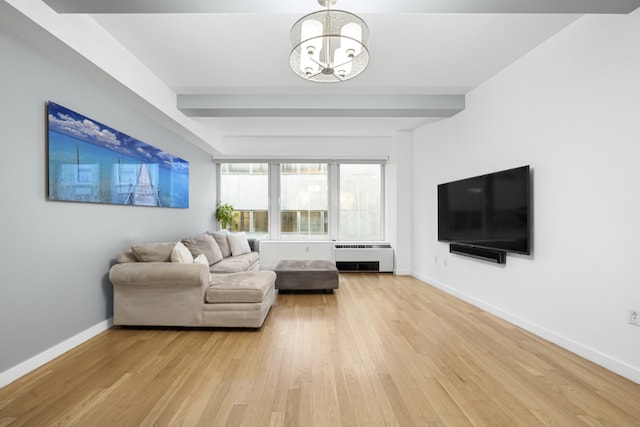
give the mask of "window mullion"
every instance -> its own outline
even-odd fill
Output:
[[[269,235],[271,240],[280,240],[280,163],[269,163]]]
[[[385,226],[386,222],[385,215],[385,210],[386,202],[385,200],[386,196],[385,185],[386,181],[385,172],[386,170],[385,165],[380,165],[380,187],[381,197],[380,204],[381,202],[380,211],[380,238],[385,240],[386,235],[386,231]]]
[[[328,211],[329,217],[329,232],[330,240],[336,241],[338,237],[339,219],[338,211],[339,207],[339,165],[335,162],[331,162],[329,165],[329,207]]]

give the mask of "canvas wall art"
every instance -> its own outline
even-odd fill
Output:
[[[184,160],[50,101],[48,105],[48,194],[50,200],[180,208],[189,208],[189,163]]]

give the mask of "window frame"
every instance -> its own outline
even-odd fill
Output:
[[[336,196],[338,199],[336,203],[336,208],[335,212],[336,216],[337,227],[334,240],[347,241],[385,241],[385,213],[386,209],[385,186],[385,164],[370,162],[367,163],[363,162],[357,162],[343,161],[338,163],[336,181],[337,189]],[[340,219],[340,193],[341,195],[340,182],[341,180],[339,164],[380,164],[380,180],[379,184],[380,188],[380,228],[379,232],[380,238],[379,240],[342,240],[338,239],[340,234],[341,224],[339,223]]]
[[[293,240],[282,235],[280,227],[281,202],[280,197],[281,183],[280,168],[281,164],[302,163],[306,164],[313,163],[327,163],[328,197],[328,238],[318,239],[310,239],[306,241],[338,241],[340,226],[339,222],[340,202],[340,164],[380,164],[380,197],[381,201],[380,212],[380,240],[367,240],[368,241],[382,242],[386,240],[386,168],[387,160],[343,159],[317,159],[313,158],[277,159],[262,159],[258,158],[244,159],[224,158],[226,159],[215,159],[216,175],[216,201],[220,203],[222,164],[231,163],[255,163],[268,164],[267,170],[268,178],[268,225],[267,240]]]
[[[307,161],[281,161],[277,163],[277,177],[279,190],[277,194],[279,211],[280,216],[282,213],[282,207],[281,192],[282,188],[281,184],[283,175],[288,175],[288,174],[301,176],[299,164],[310,165],[321,164],[326,165],[326,177],[327,181],[326,185],[327,197],[327,219],[329,222],[329,213],[331,209],[331,199],[330,195],[331,187],[330,180],[332,164],[327,161],[305,160]],[[291,235],[283,235],[280,219],[277,230],[278,240],[313,241],[327,241],[332,240],[330,226],[327,227],[327,233],[320,234],[315,238],[304,237],[304,234],[298,232],[297,238]],[[282,170],[282,164],[289,165],[293,164],[298,165],[295,171],[288,172]],[[300,227],[302,223],[300,214],[302,211],[297,211],[297,219],[298,231],[300,231]],[[307,233],[308,237],[312,233]]]
[[[271,239],[271,217],[270,219],[271,211],[271,172],[270,170],[271,164],[267,161],[255,159],[254,160],[232,161],[216,161],[215,168],[216,166],[216,207],[221,203],[220,194],[221,196],[222,170],[222,164],[266,164],[267,186],[267,208],[266,210],[268,218],[267,223],[267,229],[266,236]],[[250,231],[254,226],[254,217],[253,212],[250,212],[249,225],[250,223]],[[247,231],[247,234],[254,235],[264,236],[265,232],[257,232]],[[230,167],[229,170],[230,174],[233,174],[238,171],[232,171]],[[216,223],[216,228],[220,227],[218,223]],[[229,201],[223,201],[226,203]],[[261,208],[260,211],[264,211]]]

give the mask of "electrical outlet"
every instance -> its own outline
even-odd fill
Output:
[[[640,326],[640,311],[635,309],[630,309],[629,312],[629,316],[628,320],[629,324],[635,325],[636,326]]]

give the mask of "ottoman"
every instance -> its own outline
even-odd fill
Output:
[[[327,260],[281,260],[275,268],[276,276],[275,288],[281,290],[324,290],[330,292],[339,287],[339,275],[336,267],[335,262]]]

